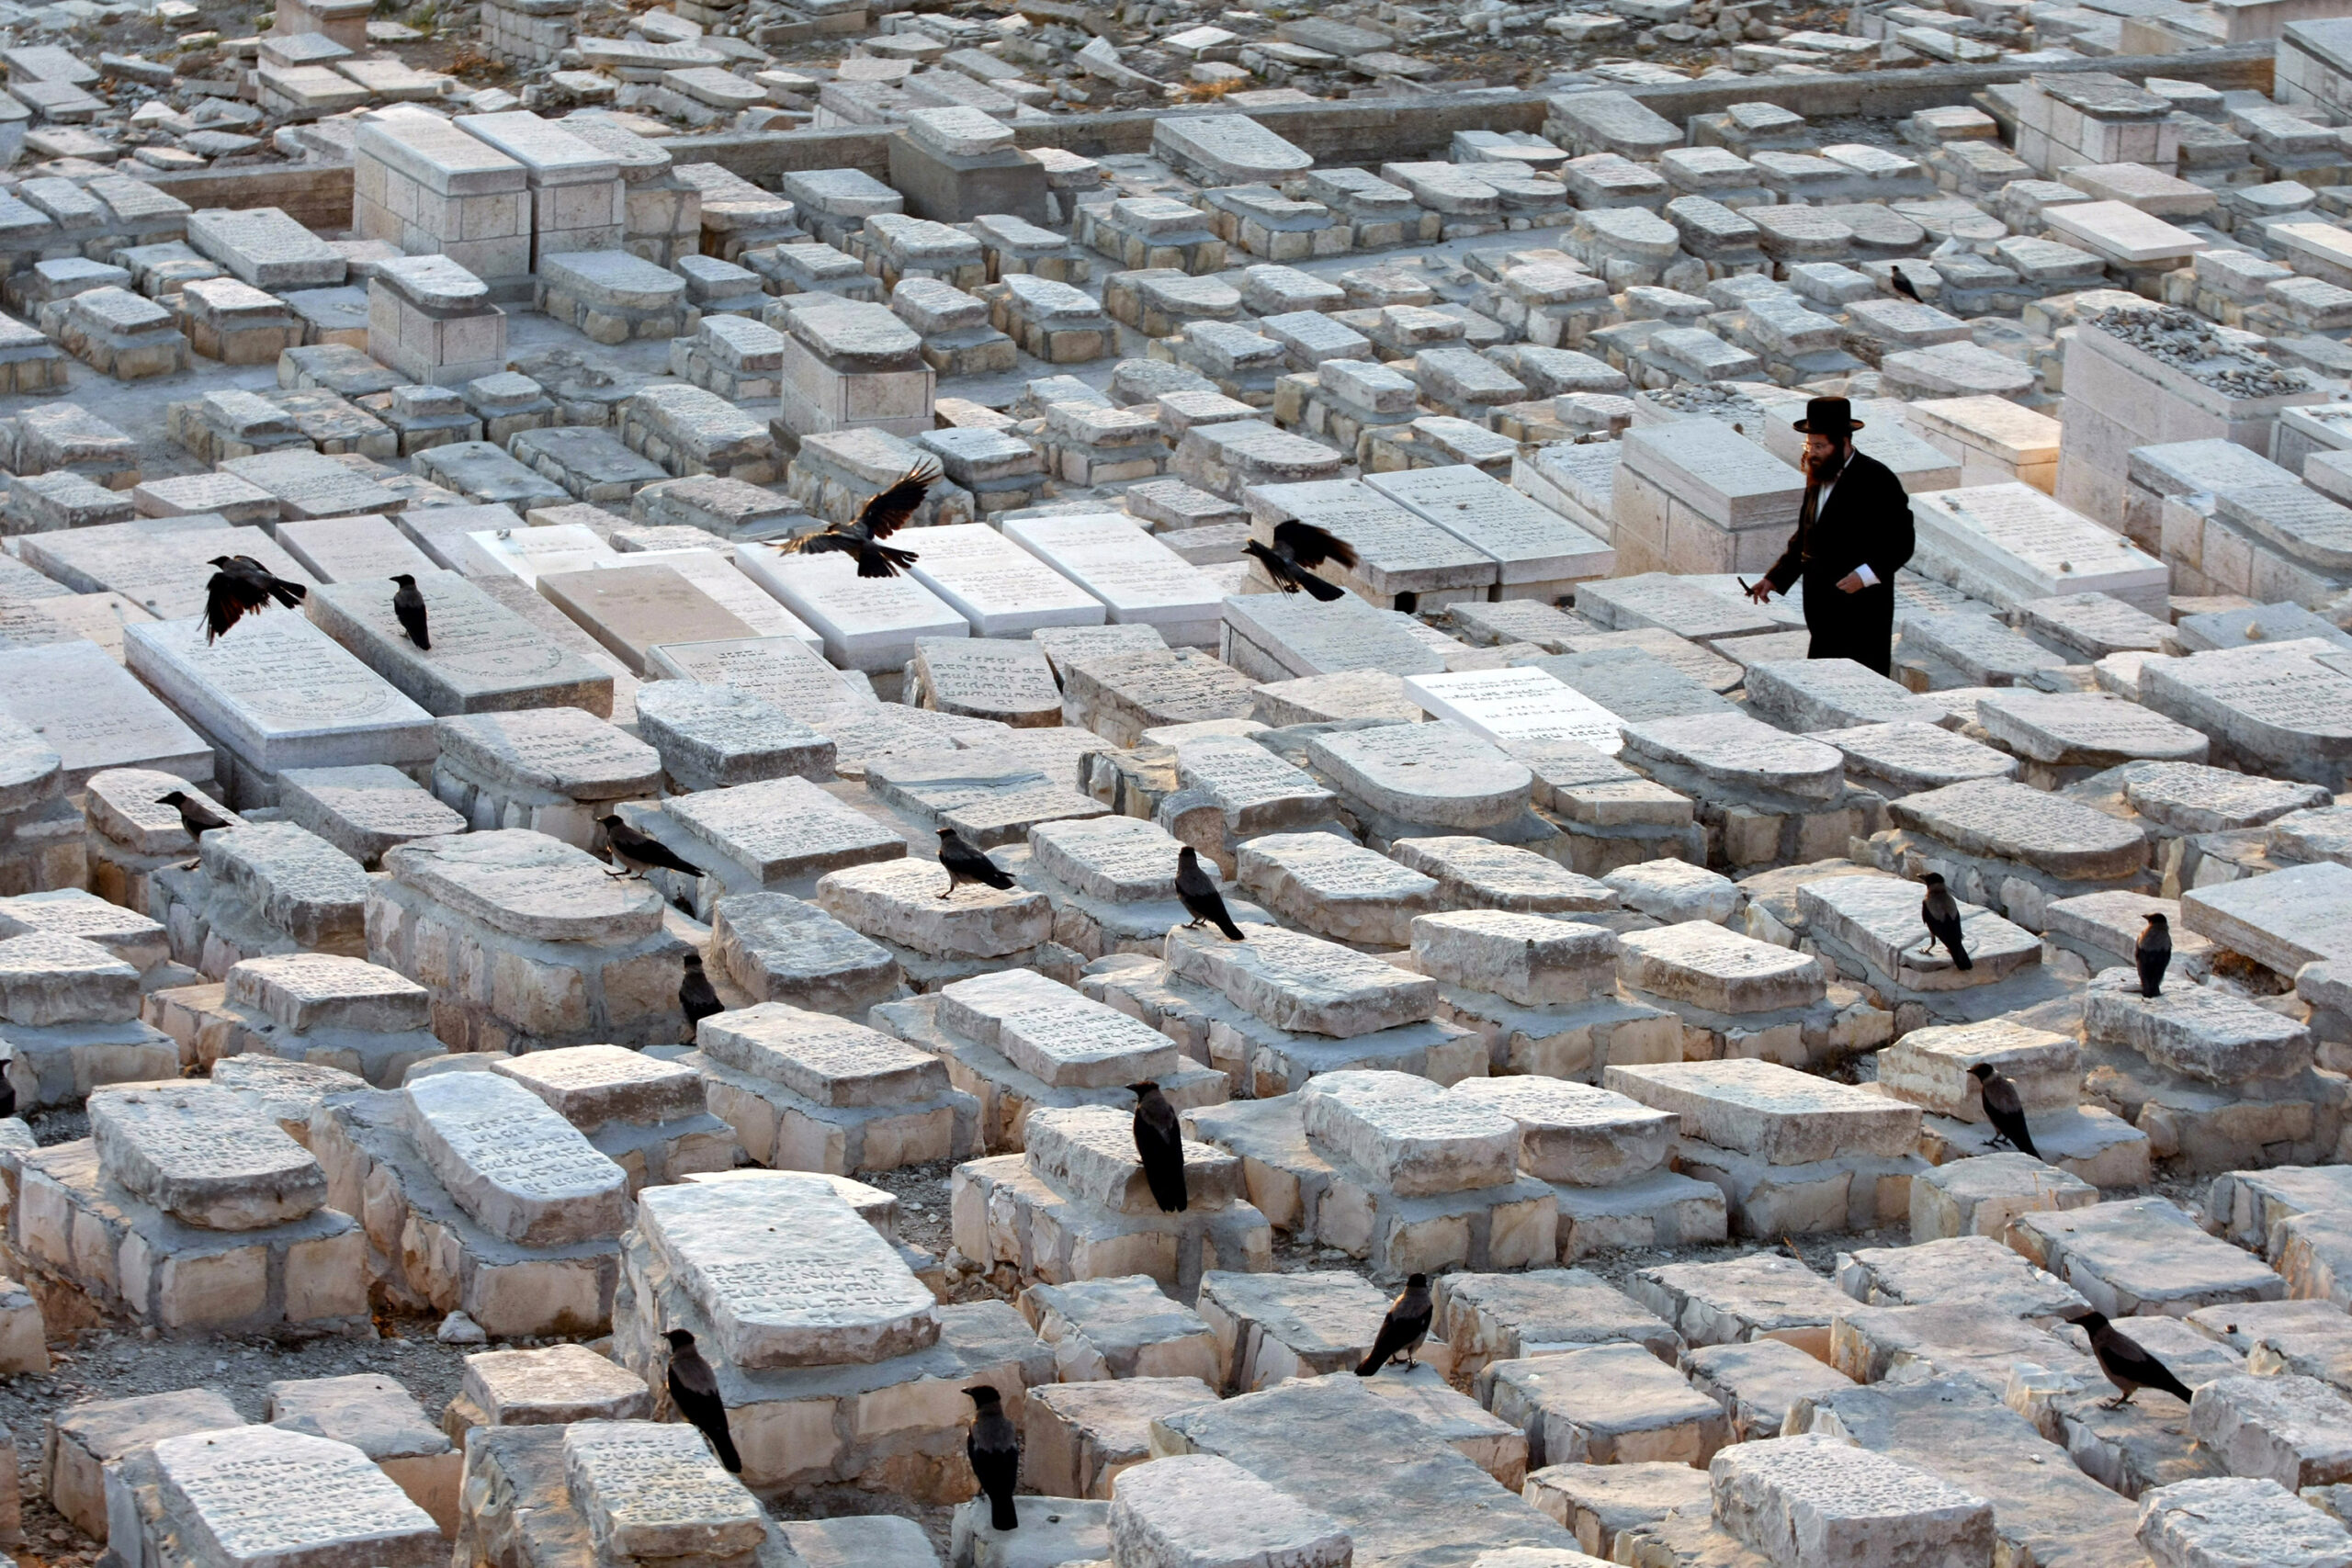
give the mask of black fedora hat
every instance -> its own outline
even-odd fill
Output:
[[[1850,400],[1841,397],[1815,397],[1808,400],[1805,418],[1792,422],[1792,428],[1801,434],[1827,435],[1835,438],[1866,427],[1864,422],[1852,418]]]

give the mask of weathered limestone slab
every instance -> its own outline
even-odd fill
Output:
[[[2141,1313],[2182,1316],[2213,1303],[2277,1301],[2285,1295],[2285,1282],[2263,1264],[2204,1232],[2188,1215],[2160,1198],[2112,1201],[2079,1209],[2018,1215],[2011,1234],[2013,1244],[2038,1266],[2064,1279],[2111,1319]]]
[[[1427,1019],[1436,1006],[1436,982],[1317,938],[1275,928],[1235,944],[1215,934],[1178,929],[1168,935],[1167,960],[1170,974],[1206,986],[1275,1027],[1344,1039]]]
[[[1851,1153],[1890,1157],[1908,1152],[1917,1135],[1919,1110],[1765,1062],[1739,1060],[1609,1067],[1606,1087],[1682,1119],[1685,1134],[1720,1147],[1755,1155],[1775,1165],[1804,1165]]]
[[[761,1370],[877,1362],[933,1345],[941,1333],[936,1303],[893,1247],[820,1176],[703,1183],[649,1189],[640,1196],[639,1227],[647,1246],[669,1265],[680,1287],[711,1322],[719,1352],[729,1366]],[[790,1192],[795,1224],[774,1225],[778,1197]]]
[[[204,1083],[112,1087],[90,1099],[91,1133],[104,1168],[126,1190],[190,1225],[208,1230],[252,1231],[300,1219],[320,1207],[326,1196],[325,1175],[307,1150],[226,1090]]]
[[[495,1075],[440,1074],[421,1079],[406,1089],[409,1131],[437,1179],[470,1216],[493,1233],[522,1245],[546,1247],[618,1235],[628,1221],[627,1175],[551,1107],[519,1083]]]
[[[1989,1560],[1995,1544],[1994,1510],[1987,1501],[1905,1462],[1826,1436],[1801,1435],[1772,1442],[1735,1445],[1717,1456],[1711,1467],[1716,1517],[1728,1531],[1778,1562],[1802,1562],[1815,1568],[1887,1562],[1891,1556],[1919,1563],[1972,1568]]]

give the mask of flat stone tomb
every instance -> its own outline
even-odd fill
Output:
[[[265,613],[234,627],[230,635],[207,643],[201,620],[159,622],[125,627],[127,664],[265,781],[288,767],[334,766],[366,762],[414,763],[430,760],[434,751],[431,716],[304,618]]]
[[[208,1230],[247,1231],[299,1220],[321,1206],[326,1196],[325,1175],[309,1151],[229,1091],[200,1082],[113,1087],[92,1096],[89,1110],[92,1132],[103,1167],[125,1190],[190,1225]]]
[[[324,1568],[359,1555],[384,1568],[432,1568],[447,1551],[438,1526],[358,1447],[281,1427],[255,1426],[167,1437],[152,1449],[153,1469],[161,1486],[160,1510],[209,1561],[226,1563],[277,1562],[294,1568]],[[141,1509],[141,1522],[160,1534],[163,1519],[148,1525]]]
[[[1018,637],[1043,626],[1102,625],[1106,612],[1102,600],[987,524],[967,524],[926,528],[912,541],[920,558],[910,570],[914,578],[968,620],[974,637]]]
[[[893,1247],[823,1177],[776,1177],[750,1181],[695,1183],[648,1189],[639,1198],[639,1231],[646,1245],[664,1259],[682,1290],[710,1326],[718,1354],[730,1366],[759,1370],[876,1362],[927,1348],[940,1335],[936,1303]],[[792,1223],[777,1224],[780,1204],[788,1209]]]
[[[1124,513],[1013,519],[1004,524],[1004,536],[1102,602],[1113,624],[1148,624],[1159,629],[1170,646],[1214,646],[1225,595],[1211,578],[1158,541]]]
[[[1575,741],[1612,756],[1623,747],[1623,721],[1600,704],[1545,671],[1532,668],[1456,671],[1406,677],[1406,693],[1432,715],[1499,745],[1527,741]]]

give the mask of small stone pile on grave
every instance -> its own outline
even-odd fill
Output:
[[[974,1097],[952,1087],[946,1062],[856,1021],[773,999],[705,1019],[696,1031],[696,1049],[678,1061],[701,1076],[704,1098],[753,1161],[769,1168],[850,1175],[973,1156],[980,1148],[980,1105]]]
[[[1174,1042],[1125,1012],[1018,966],[946,985],[935,994],[876,1006],[869,1015],[874,1027],[942,1060],[954,1087],[980,1103],[980,1147],[999,1152],[1022,1148],[1027,1118],[1036,1110],[1133,1106],[1130,1084],[1153,1080],[1180,1110],[1218,1103],[1230,1093],[1227,1073],[1187,1058]]]
[[[309,1142],[327,1177],[331,1199],[345,1201],[369,1216],[363,1277],[386,1308],[464,1313],[492,1337],[599,1333],[612,1319],[620,1236],[630,1222],[629,1176],[542,1098],[508,1076],[459,1069],[419,1077],[404,1088],[329,1097],[313,1118]]]
[[[1272,1235],[1267,1219],[1246,1201],[1240,1159],[1218,1148],[1187,1139],[1182,1148],[1186,1207],[1171,1213],[1153,1195],[1134,1141],[1131,1111],[1110,1104],[1033,1108],[1022,1122],[1023,1153],[970,1160],[956,1168],[951,1192],[956,1246],[986,1272],[1004,1271],[1023,1285],[1144,1275],[1182,1300],[1193,1299],[1204,1270],[1261,1272],[1272,1269]]]
[[[1724,1189],[1733,1235],[1760,1236],[1873,1229],[1908,1217],[1913,1179],[1928,1168],[1917,1153],[1921,1114],[1918,1107],[1797,1072],[1772,1062],[1743,1059],[1611,1067],[1605,1073],[1605,1087],[1680,1119],[1673,1151],[1677,1169]]]
[[[822,1175],[748,1171],[645,1190],[628,1235],[614,1328],[616,1359],[661,1389],[670,1330],[687,1329],[716,1371],[743,1462],[743,1483],[764,1490],[842,1482],[937,1505],[964,1499],[973,1484],[963,1450],[971,1404],[961,1390],[986,1382],[1001,1393],[1007,1416],[1020,1425],[1027,1388],[1055,1380],[1053,1356],[1010,1303],[993,1300],[942,1306],[889,1240]],[[853,1413],[883,1399],[906,1414],[888,1424],[857,1424]],[[838,1438],[823,1444],[795,1441],[785,1435],[804,1416]],[[824,1280],[829,1288],[812,1295],[808,1280]]]
[[[1198,1111],[1189,1118],[1196,1134],[1236,1155],[1253,1199],[1262,1189],[1273,1202],[1267,1216],[1296,1240],[1337,1248],[1363,1260],[1382,1280],[1448,1269],[1504,1269],[1547,1264],[1558,1256],[1557,1202],[1550,1186],[1519,1169],[1520,1127],[1511,1118],[1473,1096],[1458,1095],[1412,1072],[1346,1069],[1317,1076],[1298,1091]]]
[[[181,1337],[287,1329],[364,1335],[368,1325],[367,1238],[352,1213],[360,1206],[356,1192],[337,1210],[319,1159],[230,1090],[201,1082],[175,1080],[107,1086],[91,1096],[89,1137],[23,1153],[17,1162],[17,1200],[8,1214],[10,1249],[32,1269],[94,1309],[119,1313],[155,1330]]]

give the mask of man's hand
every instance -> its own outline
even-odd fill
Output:
[[[1747,597],[1753,603],[1760,604],[1766,603],[1775,590],[1769,579],[1759,579],[1758,582],[1747,590]]]
[[[1858,572],[1849,572],[1836,584],[1841,592],[1850,594],[1862,591],[1867,585]]]

